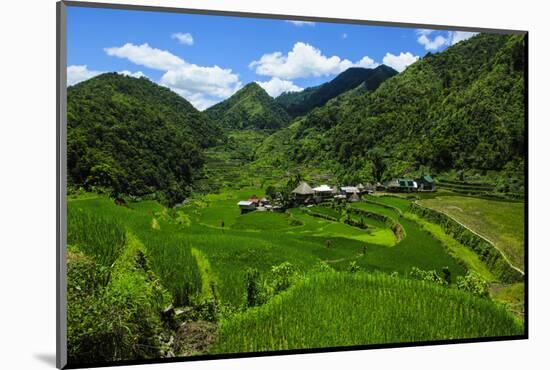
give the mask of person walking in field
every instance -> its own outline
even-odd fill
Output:
[[[328,239],[325,241],[325,245],[327,249],[330,249],[331,247],[331,241],[332,240]]]
[[[225,226],[223,218],[220,222],[220,225],[223,233],[224,230],[224,224]]]

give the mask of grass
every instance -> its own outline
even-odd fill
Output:
[[[91,256],[102,265],[109,267],[113,264],[120,254],[126,242],[126,238],[124,229],[120,223],[114,220],[78,209],[71,209],[68,213],[68,224],[67,241],[69,245],[75,246],[83,252]]]
[[[420,200],[419,204],[445,213],[488,239],[508,257],[513,264],[522,270],[524,266],[524,202],[512,202],[482,199],[470,197],[454,196],[447,196],[430,199]]]
[[[248,267],[256,268],[264,275],[274,266],[288,261],[302,272],[307,272],[320,261],[326,261],[338,270],[346,270],[351,261],[356,261],[361,268],[367,271],[399,272],[404,275],[414,266],[428,270],[438,270],[448,265],[454,276],[465,274],[465,269],[456,262],[439,242],[413,222],[401,220],[408,236],[397,245],[393,232],[382,223],[366,218],[364,222],[378,225],[364,230],[339,222],[330,221],[308,215],[300,209],[291,209],[287,213],[255,212],[241,215],[236,204],[239,199],[246,199],[252,194],[263,195],[258,187],[226,192],[209,195],[177,210],[186,214],[188,225],[176,223],[177,214],[172,217],[169,211],[157,203],[148,201],[129,204],[129,208],[116,206],[111,200],[101,197],[73,200],[69,202],[69,208],[81,208],[89,212],[107,215],[120,221],[128,229],[132,230],[148,249],[153,269],[178,302],[185,303],[189,295],[204,293],[206,289],[201,258],[207,261],[212,275],[217,277],[217,287],[220,301],[237,307],[243,304],[245,295],[244,272]],[[356,205],[398,219],[399,215],[392,209],[374,204],[360,203]],[[223,216],[225,225],[222,230],[219,220]],[[152,218],[157,221],[152,229]],[[330,239],[330,249],[325,245]]]
[[[387,275],[358,273],[325,273],[311,276],[288,291],[274,298],[265,305],[248,311],[222,323],[219,339],[212,352],[224,353],[264,351],[345,346],[364,344],[397,343],[438,339],[455,339],[518,335],[523,333],[523,326],[502,308],[494,305],[491,301],[477,298],[463,292],[419,281],[391,277]]]
[[[493,282],[497,280],[495,276],[490,272],[486,265],[482,262],[477,254],[469,248],[463,245],[444,232],[443,228],[436,224],[427,221],[411,213],[405,213],[404,216],[408,219],[415,222],[437,239],[446,247],[448,252],[454,257],[464,263],[467,269],[476,272],[485,280],[489,282]]]

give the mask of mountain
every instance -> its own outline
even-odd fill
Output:
[[[360,86],[333,99],[323,106],[294,121],[292,125],[266,139],[256,154],[260,161],[287,165],[304,164],[331,169],[335,172],[361,181],[386,179],[421,169],[437,172],[474,169],[482,173],[497,171],[519,179],[523,176],[523,165],[525,133],[524,118],[524,38],[520,35],[479,34],[467,40],[460,42],[437,54],[428,54],[398,75],[385,81],[374,91],[363,91]]]
[[[369,69],[356,67],[347,69],[332,80],[321,85],[308,88],[299,92],[288,92],[281,95],[275,99],[288,113],[290,116],[294,117],[305,114],[315,108],[323,105],[328,101],[333,98],[362,84],[366,90],[373,90],[377,89],[379,85],[387,79],[397,74],[397,71],[385,65],[381,65],[373,69]]]
[[[240,129],[260,129],[275,130],[287,125],[290,120],[290,118],[283,108],[256,83],[253,82],[246,85],[226,100],[211,107],[204,112],[214,121],[219,123],[223,128]]]
[[[145,78],[138,79],[108,72],[68,88],[67,105],[68,126],[67,149],[68,181],[69,188],[83,187],[88,190],[108,190],[115,194],[127,194],[139,196],[155,193],[159,199],[168,203],[180,202],[186,195],[195,175],[201,168],[203,161],[202,149],[220,141],[220,129],[202,113],[198,111],[187,101],[167,88],[158,85]]]

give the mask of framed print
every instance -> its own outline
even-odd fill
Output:
[[[70,368],[488,341],[527,339],[527,160],[527,31],[424,25],[328,18],[75,2],[58,2],[58,368]]]

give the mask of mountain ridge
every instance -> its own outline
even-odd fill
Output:
[[[352,67],[344,71],[331,80],[320,85],[304,89],[303,91],[297,92],[290,92],[284,93],[275,99],[288,113],[292,117],[296,117],[307,113],[312,110],[325,104],[331,99],[364,83],[366,90],[376,90],[380,84],[389,78],[394,76],[399,73],[387,65],[381,65],[375,68],[370,69],[359,67]]]
[[[229,98],[211,107],[204,111],[211,119],[219,123],[221,127],[228,129],[247,129],[274,130],[279,129],[285,126],[290,122],[290,118],[284,109],[260,86],[256,82],[251,82],[246,85],[236,92]]]

